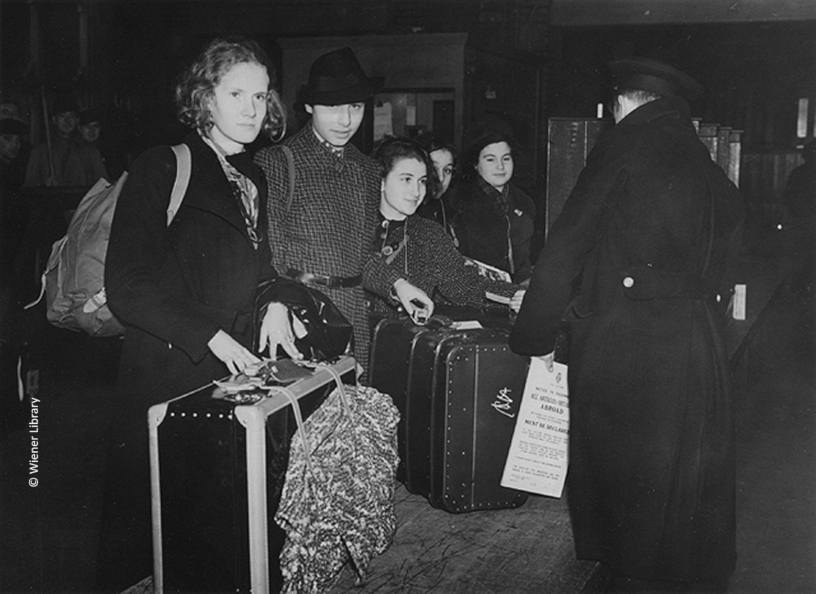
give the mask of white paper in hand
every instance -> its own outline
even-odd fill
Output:
[[[560,497],[563,491],[568,464],[569,408],[567,380],[567,365],[554,363],[552,372],[548,371],[545,362],[539,358],[532,358],[513,436],[501,482],[501,486],[553,497]]]

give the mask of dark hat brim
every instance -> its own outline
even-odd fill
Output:
[[[640,58],[634,58],[612,62],[609,66],[613,79],[613,83],[616,90],[640,90],[655,93],[662,96],[680,97],[690,101],[700,98],[704,92],[703,87],[690,76],[668,64],[655,60]]]
[[[96,109],[91,109],[83,111],[79,115],[79,125],[84,125],[95,122],[101,122],[102,118],[102,114],[100,110]]]

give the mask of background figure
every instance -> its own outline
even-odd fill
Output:
[[[46,141],[34,147],[29,160],[25,180],[25,186],[76,186],[91,187],[100,177],[108,179],[108,175],[98,149],[84,141],[77,131],[78,119],[78,107],[75,101],[68,99],[62,99],[53,103],[51,123],[50,142]]]
[[[503,122],[488,120],[475,125],[468,135],[462,172],[463,182],[457,188],[454,205],[457,212],[454,217],[453,226],[459,242],[459,249],[465,255],[510,273],[513,281],[519,283],[528,281],[532,268],[530,248],[534,233],[535,206],[531,198],[511,182],[514,171],[513,152],[516,148],[514,136]]]
[[[29,127],[24,118],[20,107],[16,102],[8,100],[0,101],[0,121],[8,119],[16,121],[20,123],[24,126],[24,130],[19,136],[20,147],[17,151],[17,156],[11,160],[11,168],[8,172],[15,185],[23,186],[26,170],[32,147],[28,141]],[[16,130],[22,130],[18,126]]]
[[[78,119],[78,131],[83,139],[90,144],[96,146],[100,136],[102,124],[101,111],[94,109],[91,109],[80,112]]]
[[[429,155],[434,167],[429,172],[433,183],[429,183],[426,197],[416,212],[421,216],[433,220],[442,225],[446,232],[453,237],[455,245],[459,245],[452,226],[453,209],[450,203],[452,192],[451,186],[456,172],[457,160],[457,150],[453,144],[431,133],[422,133],[414,139]]]
[[[373,243],[371,257],[374,261],[385,262],[388,270],[398,274],[433,297],[435,303],[480,306],[486,304],[486,293],[490,292],[510,300],[512,308],[517,311],[524,293],[520,286],[505,282],[489,280],[478,273],[476,267],[466,264],[465,259],[457,250],[442,226],[415,213],[425,196],[429,178],[432,174],[433,165],[427,153],[414,141],[394,137],[383,139],[373,156],[380,166],[381,181],[380,222]],[[395,309],[398,304],[388,295],[373,296],[372,308],[374,313],[386,313]]]
[[[28,126],[16,119],[4,118],[0,120],[0,340],[7,339],[6,315],[18,285],[19,265],[18,253],[29,218],[29,211],[21,193],[25,168],[21,153],[23,142],[22,138],[28,131]]]
[[[263,149],[255,157],[269,181],[268,229],[274,265],[281,274],[310,286],[326,294],[354,326],[354,355],[363,368],[367,368],[370,337],[362,275],[369,249],[369,239],[377,223],[380,192],[380,177],[375,162],[350,143],[362,123],[366,101],[371,98],[383,81],[367,76],[350,48],[343,48],[320,56],[312,65],[307,84],[302,88],[300,97],[311,121],[285,143],[293,153],[295,176],[294,193],[290,196],[289,164],[282,150],[276,146]],[[377,277],[385,284],[377,291],[386,294],[393,286],[406,308],[413,310],[410,299],[417,298],[433,307],[428,296],[403,282],[394,273]]]
[[[272,84],[274,73],[263,50],[253,41],[237,38],[214,40],[185,72],[175,92],[180,121],[194,129],[183,141],[189,148],[193,166],[186,196],[170,227],[166,227],[168,204],[177,169],[176,158],[168,145],[152,148],[136,159],[117,203],[107,255],[105,284],[111,310],[127,326],[117,384],[117,401],[111,427],[100,544],[99,585],[103,591],[120,591],[152,573],[149,463],[146,414],[150,406],[202,386],[259,360],[249,349],[253,336],[254,293],[260,281],[275,276],[263,227],[266,183],[244,148],[262,129],[277,139],[283,132],[285,116]],[[272,303],[262,323],[261,336],[270,338],[270,352],[275,355],[279,343],[291,357],[298,357],[285,307]],[[215,534],[213,542],[195,544],[202,547],[233,546]]]
[[[23,149],[24,143],[23,137],[28,133],[28,126],[20,120],[9,118],[2,118],[0,122],[0,173],[4,191],[9,190],[19,191],[23,184],[26,165]]]
[[[729,259],[738,253],[742,203],[739,193],[696,136],[688,102],[702,93],[701,87],[684,73],[659,62],[639,59],[613,62],[615,126],[600,136],[538,259],[530,286],[509,340],[515,352],[550,360],[560,331],[569,335],[570,465],[567,487],[577,558],[599,560],[616,573],[610,588],[615,591],[723,590],[735,564],[735,488],[733,407],[730,391],[728,360],[723,338],[724,312],[733,283],[727,277]]]

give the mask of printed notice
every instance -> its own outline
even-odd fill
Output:
[[[561,497],[567,472],[568,459],[569,407],[567,381],[567,366],[557,362],[553,364],[553,372],[548,371],[543,360],[533,357],[531,362],[516,424],[501,482],[501,486],[553,497]]]

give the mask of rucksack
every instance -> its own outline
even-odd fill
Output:
[[[81,200],[70,222],[66,235],[54,244],[42,280],[46,301],[46,316],[51,325],[76,331],[83,331],[91,336],[104,337],[124,334],[124,328],[108,308],[104,284],[104,268],[112,221],[117,201],[128,175],[125,171],[113,185],[103,178],[97,181]],[[172,147],[177,159],[177,170],[167,213],[167,226],[171,223],[182,202],[188,186],[191,172],[191,157],[189,148],[185,143]]]

